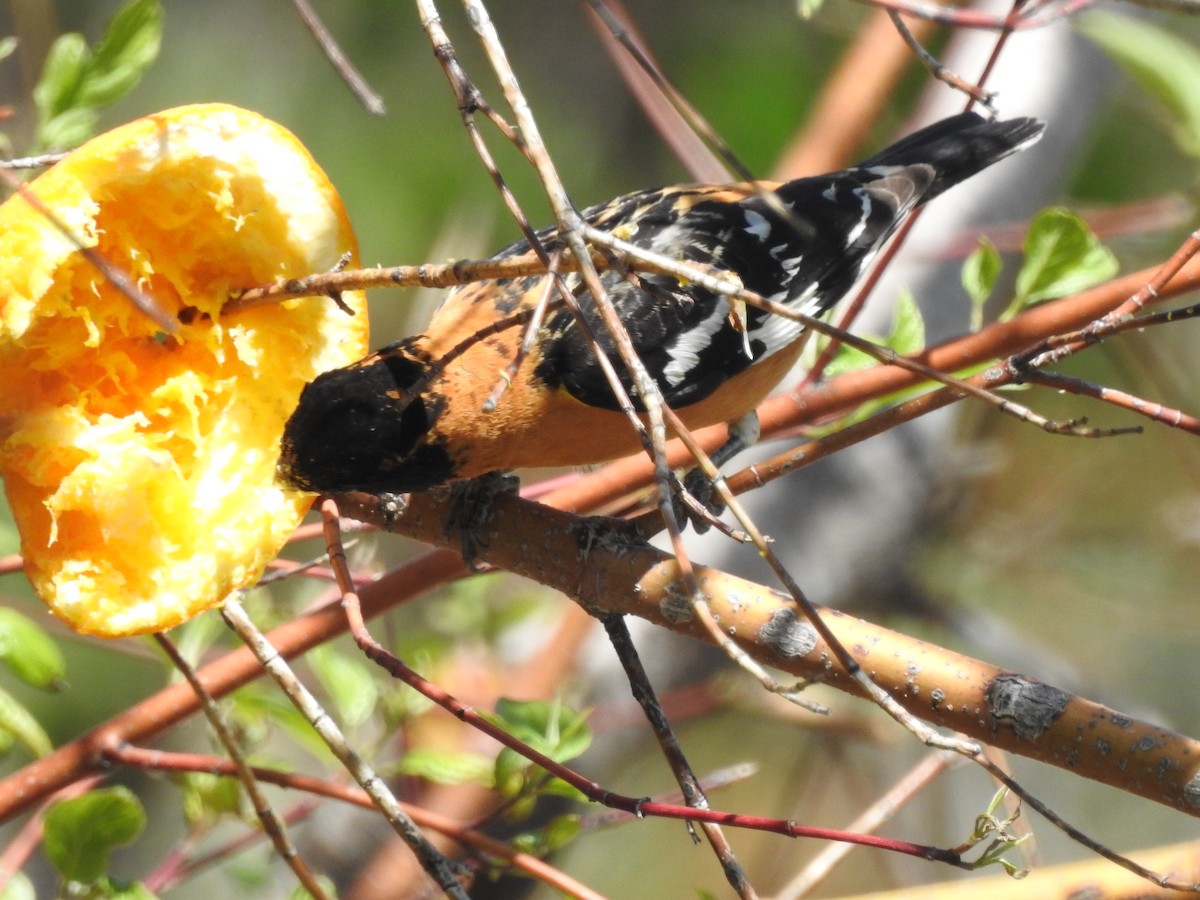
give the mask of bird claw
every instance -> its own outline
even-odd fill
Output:
[[[678,484],[672,499],[673,509],[676,520],[682,524],[690,523],[694,532],[698,534],[704,534],[714,525],[719,525],[718,518],[727,508],[715,490],[713,482],[699,469],[693,469],[684,477],[682,484]]]
[[[479,554],[489,546],[487,526],[491,518],[493,505],[499,497],[517,494],[520,482],[517,477],[500,472],[492,472],[475,478],[454,482],[448,486],[448,502],[449,510],[444,523],[444,533],[448,536],[458,529],[463,561],[469,571],[475,574],[485,571],[485,566],[479,565]]]

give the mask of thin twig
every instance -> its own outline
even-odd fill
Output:
[[[262,665],[317,732],[335,756],[368,794],[394,830],[419,859],[423,868],[444,892],[460,900],[470,900],[456,876],[456,866],[433,846],[399,804],[393,794],[365,760],[349,745],[340,729],[289,667],[286,662],[251,621],[238,601],[231,596],[222,607],[222,616],[254,654]]]
[[[410,804],[402,804],[407,813],[423,828],[444,834],[480,853],[503,860],[515,869],[540,880],[569,896],[589,900],[601,900],[595,892],[531,854],[515,851],[511,847],[447,817]],[[194,772],[234,777],[236,772],[231,761],[204,754],[184,753],[145,749],[126,745],[114,750],[109,757],[114,764],[123,764],[149,770],[172,772]],[[340,784],[298,773],[254,766],[252,772],[258,781],[344,802],[368,809],[375,809],[372,799],[361,788]]]
[[[638,35],[634,34],[630,17],[622,5],[612,0],[585,0],[591,22],[606,36],[604,47],[614,59],[647,116],[696,181],[712,183],[727,181],[731,170],[743,179],[753,180],[750,171],[695,107],[672,84]]]
[[[1098,384],[1084,379],[1041,370],[1034,370],[1024,376],[1023,381],[1048,387],[1064,392],[1094,398],[1119,408],[1130,411],[1163,425],[1200,435],[1200,419],[1174,408],[1167,407],[1160,403],[1150,401],[1124,391]]]
[[[346,56],[332,35],[306,0],[291,0],[300,18],[326,57],[360,103],[371,115],[382,116],[386,114],[386,106],[381,96],[372,89],[350,60]]]
[[[482,411],[486,413],[494,411],[499,401],[518,374],[520,367],[537,344],[542,323],[554,296],[562,257],[561,251],[556,250],[551,258],[542,292],[530,315],[521,344],[516,354],[500,374],[498,382],[485,401]]]
[[[1076,352],[1101,340],[1126,324],[1130,318],[1157,299],[1164,288],[1200,250],[1200,228],[1190,234],[1171,256],[1140,289],[1111,311],[1079,330],[1047,339],[1035,347],[1014,357],[1009,364],[1018,378],[1028,369],[1041,368],[1055,364]]]
[[[1012,14],[1002,16],[920,0],[860,0],[868,5],[920,19],[951,27],[993,31],[1020,30],[1041,27],[1087,7],[1094,0],[1074,0],[1066,3],[1050,2],[1030,3],[1015,19]]]
[[[709,803],[704,790],[690,765],[666,714],[661,705],[641,661],[623,616],[605,615],[601,620],[611,643],[624,670],[634,698],[641,708],[655,735],[661,750],[680,788],[684,802],[689,807],[709,809]],[[742,897],[757,897],[756,893],[749,883],[737,883],[745,876],[723,833],[717,831],[708,836],[720,861],[725,865],[725,875]],[[699,841],[693,830],[692,834],[694,841]],[[688,821],[688,829],[692,830],[692,823]]]
[[[971,100],[985,107],[993,117],[997,113],[994,104],[995,94],[965,80],[949,69],[932,55],[911,32],[898,12],[890,9],[886,12],[897,31],[908,46],[935,79],[964,94]]]
[[[962,756],[944,751],[935,751],[926,754],[905,774],[848,825],[848,830],[866,833],[873,832],[892,818],[908,803],[941,775],[955,766],[967,762]],[[775,893],[776,900],[788,900],[805,896],[831,874],[832,870],[852,853],[854,848],[845,844],[830,844],[816,856],[790,881]]]
[[[16,158],[5,160],[0,160],[0,168],[11,170],[21,170],[47,168],[56,164],[61,161],[67,156],[69,151],[59,151],[30,157]]]
[[[167,335],[175,335],[180,324],[163,309],[156,299],[142,292],[128,275],[107,261],[96,248],[85,243],[68,224],[51,209],[27,186],[16,179],[9,171],[0,166],[0,181],[15,192],[62,235],[101,275],[115,289],[140,311],[147,316]]]
[[[239,780],[265,832],[279,856],[292,871],[304,889],[317,900],[328,900],[328,895],[290,840],[284,825],[261,790],[220,706],[210,695],[191,664],[184,658],[168,635],[160,632],[153,636],[176,668],[190,684],[198,699],[210,726],[232,761]]]

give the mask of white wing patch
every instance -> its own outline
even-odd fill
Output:
[[[669,385],[674,387],[679,385],[692,375],[699,363],[699,354],[712,343],[713,337],[724,324],[730,310],[729,302],[722,298],[713,304],[713,310],[697,325],[681,333],[665,348],[671,361],[663,368],[663,376]]]
[[[770,236],[771,230],[770,224],[764,216],[753,210],[746,208],[743,210],[746,221],[745,230],[761,242],[766,242]]]
[[[866,228],[873,204],[871,196],[861,188],[854,188],[851,193],[859,199],[861,210],[861,216],[859,222],[846,234],[845,243],[847,247],[852,246],[858,238],[862,235]]]
[[[771,250],[770,254],[779,264],[784,273],[789,284],[795,277],[803,260],[803,256],[799,254],[795,256],[786,258],[780,258],[782,253],[787,249],[786,245],[779,245]]]
[[[748,336],[753,341],[760,341],[764,346],[761,358],[765,358],[793,342],[805,328],[796,320],[773,314],[768,316],[755,328],[751,329]],[[787,304],[791,309],[811,315],[818,311],[820,304],[815,298],[820,291],[820,283],[814,282],[808,286],[802,294]],[[787,291],[768,298],[777,301],[787,301]]]

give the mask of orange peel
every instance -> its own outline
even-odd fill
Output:
[[[327,299],[307,297],[222,315],[231,290],[331,269],[345,252],[358,262],[353,232],[338,194],[293,134],[252,112],[213,103],[173,109],[132,122],[86,143],[27,187],[41,204],[173,318],[188,309],[174,335],[168,335],[103,276],[36,206],[17,193],[0,206],[0,473],[18,527],[27,574],[51,610],[77,631],[110,637],[164,630],[222,602],[232,591],[254,584],[311,504],[311,496],[285,490],[274,479],[280,435],[304,384],[325,370],[349,364],[367,351],[366,311],[361,294],[346,294],[350,317]]]

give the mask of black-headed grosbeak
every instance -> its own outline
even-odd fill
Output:
[[[522,342],[524,324],[512,314],[537,304],[543,275],[465,285],[450,292],[423,333],[399,341],[351,366],[323,374],[306,386],[286,427],[278,470],[281,481],[295,488],[319,492],[403,493],[513,468],[585,465],[605,461],[639,450],[639,439],[618,406],[593,350],[571,310],[560,307],[546,317],[532,351],[493,411],[483,412],[485,402]],[[586,222],[672,259],[701,263],[735,273],[747,289],[813,316],[824,313],[846,294],[907,214],[936,195],[1039,139],[1044,125],[1030,118],[990,121],[968,112],[922,128],[848,170],[779,184],[685,185],[636,192],[583,211]],[[601,277],[637,352],[667,402],[690,429],[739,419],[754,409],[790,370],[802,349],[806,330],[798,322],[754,308],[735,312],[727,297],[664,275],[642,274],[632,278],[611,270]],[[636,394],[589,296],[579,296],[581,311],[636,403]],[[499,252],[498,259],[525,254],[530,246],[523,240]],[[561,245],[553,227],[537,234],[548,250]],[[762,196],[772,191],[787,215]],[[577,274],[567,282],[581,292]]]

